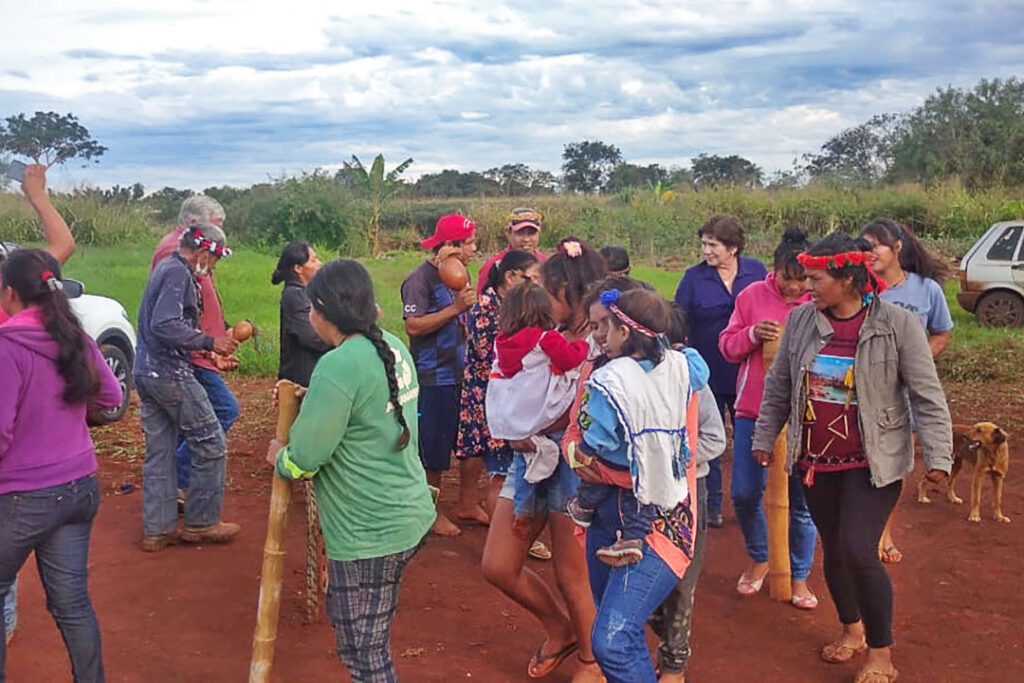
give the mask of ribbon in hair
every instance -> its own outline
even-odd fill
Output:
[[[620,296],[620,291],[616,289],[604,290],[600,295],[600,302],[618,319],[630,329],[640,334],[649,338],[657,338],[658,334],[633,319],[616,305]]]
[[[228,247],[215,241],[205,237],[201,228],[193,227],[190,230],[190,238],[195,247],[204,250],[208,251],[219,258],[225,258],[231,256],[232,250]]]
[[[58,279],[56,277],[52,271],[46,270],[41,275],[41,279],[51,292],[63,289],[63,283]]]

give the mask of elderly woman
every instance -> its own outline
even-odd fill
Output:
[[[789,314],[776,359],[768,373],[753,442],[753,456],[763,466],[770,464],[775,438],[788,421],[787,468],[795,466],[801,474],[806,501],[822,539],[825,578],[843,628],[839,637],[822,648],[821,655],[827,662],[841,663],[868,649],[866,661],[855,683],[889,683],[898,677],[891,659],[893,587],[876,550],[884,525],[900,494],[903,477],[914,469],[910,411],[917,425],[929,479],[940,482],[952,468],[951,422],[942,387],[937,376],[925,331],[912,313],[877,296],[886,286],[872,271],[869,243],[836,233],[813,245],[799,260],[805,269],[812,302],[797,307]]]
[[[745,243],[745,232],[739,220],[726,214],[712,216],[699,230],[703,262],[688,269],[680,282],[675,297],[675,304],[686,311],[690,346],[697,350],[711,368],[710,384],[724,422],[726,408],[734,421],[738,364],[724,360],[718,346],[719,335],[727,326],[738,295],[751,284],[765,279],[767,272],[765,266],[758,260],[741,256]],[[714,527],[722,527],[722,476],[720,460],[712,460],[707,482],[708,494],[708,525]]]

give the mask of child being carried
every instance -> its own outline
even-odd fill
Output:
[[[542,434],[561,418],[569,408],[575,393],[574,377],[570,373],[581,365],[588,355],[589,344],[582,340],[570,342],[556,329],[549,296],[543,288],[526,280],[509,291],[503,299],[499,315],[499,331],[495,343],[495,359],[487,389],[485,404],[488,427],[492,438],[511,440],[531,440],[535,448],[535,453],[523,453],[527,466],[523,477],[527,486],[517,486],[515,498],[517,516],[524,508],[523,503],[530,495],[529,485],[545,480],[555,471],[560,455],[558,443]]]

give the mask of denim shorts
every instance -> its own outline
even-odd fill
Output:
[[[551,512],[564,513],[567,502],[576,495],[580,479],[572,470],[564,459],[560,458],[554,473],[543,481],[533,484],[526,482],[524,478],[526,463],[522,454],[516,453],[504,484],[500,492],[499,497],[517,501],[515,512],[516,516],[545,516]],[[557,442],[561,441],[562,433],[548,435]],[[516,496],[517,490],[523,495]]]

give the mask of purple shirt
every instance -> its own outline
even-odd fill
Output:
[[[95,472],[98,464],[86,422],[87,407],[110,409],[120,405],[122,398],[121,387],[103,359],[94,341],[86,336],[86,358],[98,376],[98,390],[90,407],[85,402],[67,406],[62,397],[65,383],[57,368],[58,346],[39,320],[37,309],[29,308],[0,325],[0,494],[37,490],[67,483]]]

